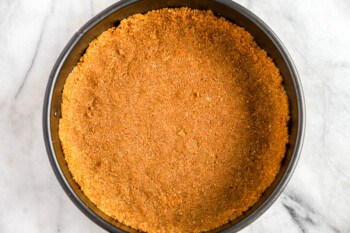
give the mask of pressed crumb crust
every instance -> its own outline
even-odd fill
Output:
[[[218,227],[237,217],[253,205],[272,182],[280,168],[281,161],[284,156],[288,139],[287,123],[289,118],[288,101],[282,85],[282,78],[272,60],[255,43],[252,36],[242,28],[222,18],[214,16],[212,12],[180,8],[151,11],[144,15],[136,14],[122,21],[118,27],[110,28],[91,43],[85,54],[69,76],[64,87],[59,134],[68,166],[75,180],[89,199],[103,212],[119,221],[136,229],[149,232],[200,232]]]

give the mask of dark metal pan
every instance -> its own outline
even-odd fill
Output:
[[[273,58],[280,71],[283,78],[283,83],[289,99],[291,115],[289,128],[290,138],[285,157],[282,163],[280,171],[272,185],[268,188],[257,203],[237,219],[219,228],[213,230],[210,232],[237,232],[251,223],[266,211],[273,203],[281,193],[289,180],[296,166],[301,150],[304,135],[305,115],[304,102],[301,84],[295,67],[290,57],[282,43],[266,24],[251,12],[239,5],[229,0],[132,0],[126,1],[122,0],[106,9],[86,23],[72,38],[63,50],[52,70],[48,83],[44,101],[43,114],[43,125],[44,139],[51,164],[58,180],[69,197],[81,211],[93,221],[108,231],[113,232],[136,232],[136,231],[114,220],[100,211],[84,194],[71,176],[66,163],[58,135],[58,125],[61,114],[62,91],[67,77],[87,48],[90,42],[107,29],[113,26],[117,26],[121,20],[136,13],[144,13],[151,10],[167,7],[185,7],[211,10],[216,14],[222,16],[238,25],[243,27],[254,36],[255,40],[260,47],[267,51],[268,55]]]

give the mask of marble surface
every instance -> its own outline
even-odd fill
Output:
[[[239,3],[248,8],[266,22],[280,38],[288,49],[299,71],[305,93],[307,114],[306,136],[301,158],[294,175],[284,192],[272,207],[261,217],[241,232],[275,233],[280,232],[350,232],[350,158],[349,153],[350,133],[350,0],[274,0],[268,1],[238,0]],[[69,199],[58,183],[50,166],[44,146],[41,123],[43,96],[50,71],[59,54],[72,35],[89,19],[116,1],[108,0],[41,0],[0,0],[0,187],[0,232],[105,232],[80,212]]]

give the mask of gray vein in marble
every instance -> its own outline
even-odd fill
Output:
[[[35,63],[36,58],[38,54],[39,48],[40,50],[41,43],[45,29],[45,28],[47,24],[50,13],[52,13],[53,9],[53,4],[51,4],[50,10],[46,15],[44,18],[43,23],[41,27],[39,38],[35,48],[35,51],[30,63],[30,65],[26,72],[18,89],[15,95],[15,99],[17,99],[21,92],[30,74]]]
[[[301,232],[305,233],[306,232],[305,227],[305,223],[313,225],[315,225],[315,222],[310,218],[310,214],[309,212],[313,213],[313,210],[302,205],[300,201],[295,196],[289,195],[284,195],[285,199],[287,199],[287,202],[286,201],[282,201],[282,204],[286,209],[295,223],[296,223],[301,231]],[[306,214],[306,216],[301,216],[300,212],[301,210],[296,208],[296,206],[290,204],[292,203],[288,203],[288,201],[293,201],[293,203],[292,204],[297,204],[299,205],[298,208],[303,208],[303,212],[304,210]]]
[[[306,204],[305,200],[294,193],[290,192],[285,192],[282,196],[282,204],[299,228],[300,232],[305,233],[310,232],[310,228],[316,228],[316,229],[322,225],[327,229],[332,232],[337,233],[341,233],[341,231],[331,224],[324,220],[316,210],[307,203]]]
[[[23,78],[19,88],[18,89],[15,95],[15,99],[17,99],[21,91],[24,86],[27,79],[34,65],[35,61],[36,58],[38,53],[39,47],[41,44],[41,42],[44,30],[42,28],[39,37],[39,39],[36,46],[34,56],[33,56],[29,67],[25,74],[24,78]],[[46,19],[44,24],[45,25],[46,23]]]

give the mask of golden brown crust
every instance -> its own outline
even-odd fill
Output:
[[[282,79],[276,66],[263,50],[258,47],[249,33],[224,19],[216,17],[211,12],[182,8],[151,11],[144,15],[138,14],[123,20],[117,28],[110,28],[91,43],[86,53],[67,79],[64,89],[59,134],[70,171],[86,196],[105,213],[134,228],[149,232],[199,232],[215,228],[237,217],[256,202],[278,173],[288,139],[287,124],[289,115],[287,97],[281,84]]]

